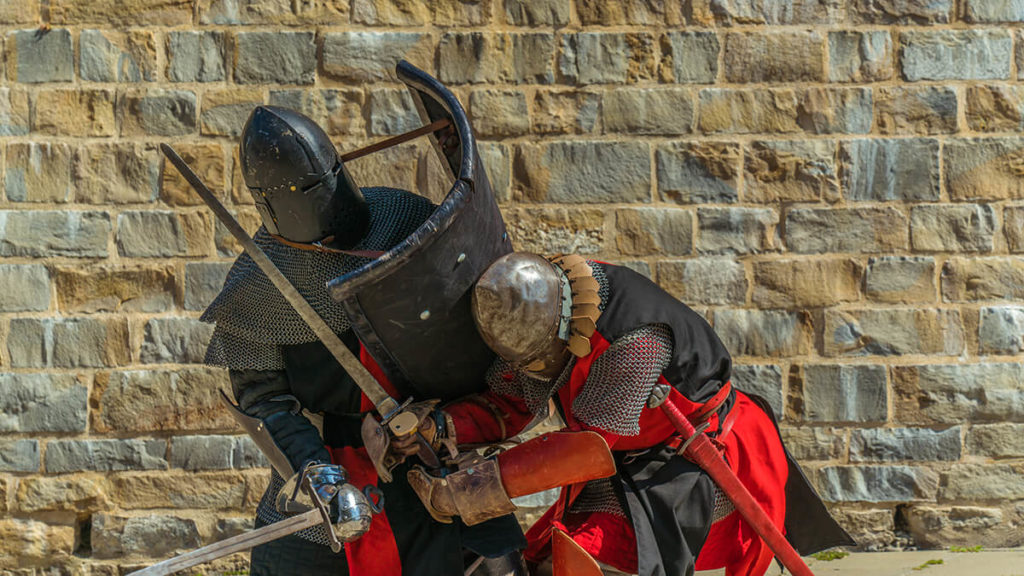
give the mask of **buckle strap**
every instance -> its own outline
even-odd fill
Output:
[[[707,401],[699,408],[686,417],[696,426],[696,425],[709,419],[726,400],[731,392],[731,382],[727,381],[715,395]]]
[[[318,241],[310,243],[302,243],[291,241],[279,235],[270,234],[270,236],[283,245],[302,250],[326,253],[342,254],[352,256],[371,259],[375,259],[380,257],[386,253],[384,251],[362,250],[345,250],[333,248],[325,245],[325,243],[330,243],[334,237],[330,236]]]

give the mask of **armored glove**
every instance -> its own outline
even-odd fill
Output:
[[[368,455],[375,467],[380,478],[387,483],[392,479],[391,471],[409,456],[419,454],[424,462],[433,461],[433,466],[439,465],[438,453],[442,447],[446,448],[449,455],[454,458],[458,453],[456,443],[454,422],[444,411],[438,408],[439,399],[410,404],[404,411],[414,414],[418,421],[415,432],[401,437],[394,437],[388,429],[369,414],[364,418],[361,433]]]
[[[337,538],[342,542],[347,542],[357,539],[369,529],[373,512],[379,512],[383,503],[379,498],[376,504],[349,482],[345,469],[339,465],[310,462],[305,465],[301,471],[290,478],[280,492],[276,503],[279,511],[286,515],[304,512],[310,509],[310,504],[317,505],[300,498],[300,483],[308,481],[310,487],[320,501],[327,509]],[[376,491],[375,487],[368,486],[365,491]]]

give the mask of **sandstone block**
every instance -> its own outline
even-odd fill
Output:
[[[226,79],[226,68],[227,38],[225,33],[217,31],[196,31],[187,30],[169,32],[166,39],[167,61],[167,78],[173,82],[215,82]]]
[[[961,453],[960,427],[954,427],[939,431],[923,428],[881,428],[853,430],[851,434],[849,458],[851,462],[862,462],[883,461],[887,462],[904,461],[956,461],[960,459]]]
[[[969,454],[994,458],[1020,458],[1024,453],[1024,424],[1014,423],[998,423],[1000,424],[975,425],[970,428],[966,438],[966,446]]]
[[[692,3],[692,19],[704,25],[715,23],[722,25],[739,25],[762,24],[775,25],[824,24],[842,22],[845,18],[845,9],[841,0],[819,0],[812,2],[777,2],[773,0],[712,0]]]
[[[797,461],[816,460],[823,461],[840,459],[845,453],[845,431],[840,428],[831,428],[812,426],[798,428],[788,427],[781,429],[781,433],[785,446]]]
[[[191,24],[194,3],[190,0],[134,0],[129,3],[118,0],[92,0],[88,2],[79,2],[75,0],[52,0],[49,6],[51,22],[62,24],[108,24],[114,26],[170,26]]]
[[[66,313],[125,312],[137,312],[148,313],[168,311],[174,307],[176,286],[173,266],[151,268],[125,268],[105,267],[91,268],[77,267],[69,268],[59,267],[54,270],[59,310]]]
[[[203,362],[207,346],[212,335],[214,326],[191,318],[153,318],[146,323],[145,334],[141,349],[140,362],[147,363],[199,364]]]
[[[783,418],[783,399],[784,393],[781,367],[777,365],[733,365],[732,384],[738,389],[748,394],[754,394],[766,399],[777,418]]]
[[[1013,257],[1008,258],[951,258],[944,264],[942,275],[942,294],[944,300],[954,302],[993,300],[1011,300],[1024,298],[1024,259]]]
[[[718,73],[718,57],[720,50],[718,36],[712,32],[670,32],[661,38],[661,46],[663,57],[661,64],[661,77],[679,83],[694,83],[709,84],[714,82]]]
[[[1012,501],[1024,498],[1024,465],[1019,464],[955,464],[949,471],[942,474],[938,500],[948,502],[981,501],[989,500],[1000,501]]]
[[[650,0],[627,0],[619,2],[605,2],[598,0],[581,0],[577,5],[577,12],[581,21],[585,25],[605,26],[626,25],[640,26],[669,25],[682,25],[684,21],[682,6]]]
[[[871,131],[873,98],[870,88],[809,88],[801,94],[798,110],[798,123],[805,131],[815,134],[866,134]]]
[[[720,310],[715,313],[714,328],[728,350],[735,356],[759,356],[782,357],[803,355],[809,351],[810,345],[809,339],[810,333],[809,319],[804,315],[795,312],[779,311],[744,310]]]
[[[108,257],[107,246],[111,229],[110,216],[105,212],[81,211],[44,211],[0,211],[0,256],[50,257],[60,256],[77,258]]]
[[[428,70],[432,67],[434,42],[431,36],[425,33],[361,31],[324,34],[323,44],[323,71],[327,76],[341,80],[363,83],[376,80],[393,79],[396,61],[405,59],[418,66]]]
[[[895,532],[894,512],[889,509],[856,510],[844,509],[837,509],[830,511],[833,516],[854,539],[858,544],[857,549],[867,551],[880,551],[888,549],[897,539]]]
[[[692,252],[693,214],[688,211],[672,209],[640,208],[642,209],[624,209],[615,211],[616,242],[619,252],[625,255],[642,256],[655,254],[672,255],[684,255]]]
[[[27,92],[20,90],[12,90],[7,87],[0,87],[0,136],[14,136],[28,134],[30,121],[29,97]]]
[[[541,134],[579,134],[592,132],[595,126],[601,99],[599,94],[574,91],[568,92],[539,90],[534,94],[533,105],[533,113],[530,118],[532,131]]]
[[[816,31],[761,31],[755,32],[730,32],[725,35],[723,51],[723,69],[727,81],[739,83],[756,82],[788,82],[821,81],[824,77],[824,45],[822,36]]]
[[[1020,253],[1024,252],[1024,207],[1005,207],[1003,214],[1003,231],[1009,251],[1012,253]]]
[[[932,257],[913,257],[894,256],[868,259],[864,285],[865,296],[872,301],[891,303],[932,302],[936,301],[935,262]]]
[[[235,90],[208,92],[204,95],[200,121],[201,132],[205,135],[212,135],[236,137],[240,136],[243,128],[249,116],[254,108],[263,103],[262,91],[257,88],[247,90]]]
[[[218,255],[224,257],[236,256],[243,252],[242,246],[218,219],[215,223],[214,239]],[[230,210],[230,212],[244,229],[251,235],[255,233],[262,224],[261,217],[255,208],[245,208]]]
[[[74,162],[75,202],[91,204],[124,204],[153,202],[158,197],[160,181],[160,158],[154,144],[125,143],[92,143],[78,148]]]
[[[886,383],[886,371],[883,366],[821,364],[804,366],[802,386],[805,420],[813,422],[851,422],[855,423],[884,422],[887,418],[888,393]]]
[[[98,432],[146,432],[162,430],[235,430],[235,423],[219,401],[219,390],[227,386],[227,372],[210,368],[191,367],[175,370],[145,370],[117,371],[99,376],[93,391],[92,428]]]
[[[656,72],[655,65],[656,56],[653,37],[647,34],[632,34],[608,32],[581,32],[562,35],[558,65],[560,74],[570,83],[583,84],[618,84],[654,78]]]
[[[197,548],[202,544],[195,520],[173,516],[154,515],[138,517],[123,517],[102,513],[94,515],[91,534],[93,558],[120,558],[128,556],[163,557]]]
[[[1020,163],[1024,156],[1024,139],[1014,138],[981,138],[977,139],[956,139],[946,142],[944,146],[945,173],[951,198],[958,201],[969,200],[999,200],[1024,198],[1024,184],[1020,175]]]
[[[998,508],[992,508],[965,506],[956,506],[949,508],[939,508],[916,506],[911,508],[906,516],[908,530],[917,544],[937,549],[960,545],[967,547],[976,546],[978,542],[984,542],[985,549],[1020,546],[1021,534],[1010,527],[1013,523],[1007,519],[1003,511]]]
[[[667,260],[658,262],[657,269],[658,284],[668,292],[690,306],[706,305],[743,305],[746,295],[747,281],[743,265],[729,258],[703,258],[698,260],[675,261]]]
[[[0,20],[8,24],[34,24],[38,22],[40,16],[40,12],[39,0],[4,0],[0,5]]]
[[[103,481],[100,477],[44,477],[26,478],[21,480],[16,498],[18,509],[22,512],[59,511],[92,512],[109,505],[104,493]]]
[[[913,466],[829,466],[820,470],[818,486],[823,500],[834,502],[902,502],[917,500],[933,500],[938,491],[939,475],[934,471],[923,467]]]
[[[85,432],[88,407],[86,386],[70,374],[49,374],[45,373],[25,374],[3,373],[0,377],[0,410],[5,415],[0,420],[0,432]]]
[[[893,41],[889,31],[836,31],[828,34],[829,60],[828,80],[834,82],[873,82],[891,79],[894,73],[893,62]]]
[[[438,78],[445,84],[483,83],[491,84],[503,82],[549,84],[555,80],[551,63],[555,52],[555,39],[553,34],[545,33],[513,34],[472,32],[462,33],[448,32],[441,37],[438,47]]]
[[[161,439],[146,440],[140,439],[103,439],[101,440],[56,440],[48,442],[45,458],[46,473],[53,474],[86,471],[105,471],[166,469],[167,463],[165,459],[166,441]]]
[[[231,263],[209,262],[191,262],[186,264],[185,271],[185,293],[184,302],[186,310],[204,310],[219,293],[222,288]]]
[[[43,319],[26,318],[13,320],[8,340],[8,350],[12,365],[16,367],[98,367],[124,365],[130,360],[127,319],[121,318],[105,319],[84,317],[80,318]]]
[[[365,120],[363,116],[364,106],[364,96],[361,91],[328,89],[322,90],[304,89],[306,90],[271,90],[269,101],[271,105],[288,107],[300,111],[311,118],[329,134],[346,136],[366,134]],[[242,184],[241,173],[237,172],[236,182]],[[244,196],[249,197],[249,192],[245,191]]]
[[[926,86],[877,87],[875,97],[877,129],[883,134],[901,135],[953,133],[957,131],[957,100],[955,90],[949,87]]]
[[[804,141],[761,141],[751,143],[749,151],[745,158],[745,199],[753,202],[775,204],[782,202],[830,200],[838,197],[839,183],[835,142],[827,140],[808,140]]]
[[[992,29],[988,30],[911,30],[900,34],[902,75],[907,81],[932,80],[964,80],[1009,79],[1013,48],[1011,34],[1005,30]]]
[[[70,201],[72,186],[71,172],[72,162],[72,150],[67,144],[43,142],[28,142],[24,143],[12,143],[7,146],[7,161],[4,181],[7,199],[14,202],[36,202],[61,203]]]
[[[953,0],[887,0],[880,2],[876,0],[852,0],[849,10],[854,23],[875,24],[925,24],[946,23],[952,21]]]
[[[8,76],[11,80],[23,83],[66,82],[72,81],[74,74],[74,52],[70,30],[64,29],[53,29],[41,34],[37,29],[13,31],[7,34],[7,46],[11,53],[8,57]]]
[[[525,93],[518,90],[481,89],[473,91],[470,96],[469,109],[475,130],[482,137],[505,137],[527,134],[530,130],[530,121]]]
[[[307,24],[343,25],[349,23],[349,2],[342,0],[305,0],[299,3],[294,3],[289,0],[200,0],[199,5],[199,24],[235,25],[242,24],[298,25]]]
[[[145,91],[133,91],[126,94],[123,100],[123,111],[121,133],[126,136],[146,135],[169,136],[179,136],[195,133],[197,126],[197,104],[195,92],[181,90],[149,89]]]
[[[120,214],[118,220],[117,242],[119,254],[126,257],[152,258],[182,256],[203,256],[209,254],[213,235],[211,216],[205,212],[151,211],[127,211]]]
[[[0,264],[0,312],[43,311],[49,309],[50,295],[50,274],[47,268],[39,264]]]
[[[496,198],[499,203],[508,202],[511,198],[511,164],[512,152],[510,146],[498,143],[477,141],[477,145],[488,179]]]
[[[465,27],[487,25],[491,17],[492,9],[497,11],[496,3],[489,0],[436,0],[431,2],[433,21],[435,25],[443,27]]]
[[[955,356],[965,353],[966,335],[960,314],[957,310],[913,309],[876,309],[872,310],[825,311],[825,326],[823,346],[823,354],[827,356],[844,356],[925,354]]]
[[[132,30],[125,33],[121,32],[94,30],[83,30],[79,37],[79,72],[83,80],[99,82],[150,82],[156,80],[157,48],[155,34],[147,30]]]
[[[940,197],[939,141],[931,139],[857,139],[840,142],[840,164],[843,168],[842,183],[845,197],[852,201],[938,201]]]
[[[752,303],[761,308],[808,308],[825,307],[858,300],[864,271],[862,266],[858,261],[850,259],[809,260],[794,259],[754,262],[753,267],[753,286]]]
[[[929,252],[990,252],[993,248],[993,239],[995,231],[995,217],[993,208],[988,205],[929,205],[912,207],[910,221],[911,243],[914,250]]]
[[[797,93],[791,89],[772,89],[742,90],[723,88],[708,88],[700,91],[699,102],[698,127],[704,133],[746,134],[751,133],[780,133],[799,132],[801,128],[797,121],[798,109]]]
[[[238,509],[242,507],[246,485],[241,475],[235,472],[190,472],[173,470],[167,471],[116,474],[109,477],[108,497],[124,509],[137,510],[160,508],[183,509],[195,508],[204,509]]]
[[[191,471],[204,470],[217,470],[230,469],[232,465],[232,457],[235,444],[233,436],[202,435],[200,436],[180,436],[172,439],[170,449],[170,463],[172,467]]]
[[[314,32],[240,32],[235,36],[236,54],[234,65],[234,80],[241,84],[311,84],[315,81],[317,58]]]
[[[779,216],[774,210],[763,208],[701,208],[697,210],[698,224],[697,251],[704,254],[728,253],[733,254],[752,254],[777,251],[781,248],[778,230]]]
[[[0,540],[5,556],[18,559],[18,564],[27,565],[66,561],[75,548],[75,526],[51,525],[37,520],[27,519],[3,518],[0,522]]]
[[[421,0],[352,0],[351,17],[354,23],[383,26],[413,26],[426,24],[431,18],[431,3]]]
[[[739,168],[741,154],[738,144],[705,142],[673,142],[659,145],[656,151],[658,190],[662,201],[681,204],[700,203],[732,203],[737,201],[738,193]]]
[[[41,90],[36,96],[34,110],[33,130],[41,134],[49,134],[76,137],[104,137],[115,136],[117,129],[114,107],[115,99],[115,91],[104,89],[81,88],[72,90]]]
[[[544,26],[560,27],[569,23],[571,0],[505,0],[503,1],[506,22],[512,25],[529,27]]]
[[[972,130],[984,132],[1017,132],[1024,126],[1024,90],[1017,86],[997,85],[973,85],[967,87],[965,102],[965,113],[968,125]]]
[[[979,336],[979,354],[1003,354],[1010,355],[1019,354],[1024,348],[1024,307],[1016,306],[983,307],[980,311]]]
[[[0,472],[21,472],[38,473],[40,466],[40,456],[39,441],[34,439],[23,439],[19,440],[6,440],[0,441]]]
[[[407,89],[385,88],[372,89],[369,95],[369,105],[370,111],[369,122],[370,134],[377,136],[394,135],[406,132],[419,127],[421,123],[411,96]]]
[[[547,254],[560,252],[565,253],[596,254],[602,250],[605,242],[604,222],[605,216],[603,211],[598,209],[558,208],[531,209],[525,208],[517,208],[505,211],[505,221],[514,244],[521,250]]]
[[[695,111],[692,94],[688,90],[675,88],[667,89],[624,89],[607,92],[603,95],[601,104],[604,132],[634,134],[671,135],[691,133]]]
[[[966,422],[1020,421],[1024,416],[1024,378],[1024,365],[1017,363],[982,363],[972,364],[904,366],[893,367],[893,386],[897,401],[896,420],[906,424],[959,424]]]
[[[650,160],[648,144],[641,142],[564,141],[540,144],[526,143],[517,146],[515,162],[515,176],[521,188],[530,200],[560,203],[650,202]]]
[[[886,208],[840,209],[791,209],[786,216],[786,242],[790,250],[801,253],[821,253],[828,252],[851,253],[881,253],[907,249],[908,220],[901,212],[891,207]],[[844,234],[834,234],[835,230],[842,230]]]
[[[175,149],[204,183],[219,197],[223,199],[225,185],[227,181],[224,152],[219,144],[210,143],[175,145]],[[160,187],[160,197],[166,203],[173,206],[189,206],[202,204],[202,200],[174,167],[166,159],[162,159]],[[245,196],[252,198],[246,190]]]

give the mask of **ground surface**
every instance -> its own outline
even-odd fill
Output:
[[[807,558],[808,564],[816,576],[973,576],[1024,576],[1024,548],[1009,550],[983,550],[979,552],[923,551],[901,552],[878,552],[852,553],[844,558],[826,561]],[[697,572],[698,576],[720,576],[724,571]],[[766,576],[776,576],[781,573],[773,567]]]

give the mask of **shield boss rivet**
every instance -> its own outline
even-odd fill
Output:
[[[425,311],[421,312],[420,317],[421,320],[425,320],[429,319],[430,315],[430,311],[428,310],[423,310]]]

